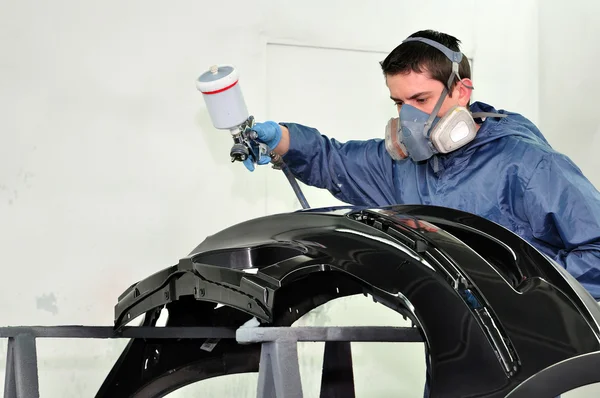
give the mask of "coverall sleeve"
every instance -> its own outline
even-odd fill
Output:
[[[290,146],[288,152],[283,156],[283,160],[298,179],[307,185],[326,189],[339,200],[352,205],[361,206],[382,206],[395,204],[393,177],[393,161],[386,151],[384,141],[379,139],[360,141],[350,141],[343,143],[321,134],[317,129],[294,123],[281,123],[288,128],[290,135]]]
[[[580,170],[568,157],[558,154],[546,154],[537,165],[524,191],[524,206],[534,237],[555,248],[557,253],[554,259],[579,281],[596,300],[600,300],[600,194],[590,181],[584,176]]]

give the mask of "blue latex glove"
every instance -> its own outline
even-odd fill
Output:
[[[263,123],[255,123],[252,129],[257,133],[257,141],[261,142],[267,145],[270,153],[280,142],[282,135],[281,126],[277,123],[272,121],[268,121]],[[249,171],[254,171],[255,167],[252,158],[248,157],[243,163]],[[263,155],[256,164],[262,165],[267,164],[271,161],[269,156]]]
[[[249,156],[246,160],[243,161],[244,164],[249,171],[254,171],[255,167],[254,163],[253,162],[253,158]],[[270,156],[265,155],[261,155],[260,158],[257,163],[259,165],[264,165],[270,163],[271,159]]]

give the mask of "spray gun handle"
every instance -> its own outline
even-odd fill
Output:
[[[235,143],[232,149],[232,161],[239,160],[243,161],[252,156],[253,163],[258,163],[261,158],[266,155],[270,157],[273,169],[282,170],[289,182],[297,198],[303,209],[307,209],[310,207],[298,183],[292,173],[283,160],[281,156],[272,150],[269,154],[267,145],[258,141],[258,136],[257,132],[252,130],[254,123],[254,119],[251,115],[242,125],[240,125],[238,131],[233,137]],[[235,148],[241,154],[235,159],[233,155]]]
[[[245,161],[250,157],[253,163],[258,163],[261,159],[263,157],[268,154],[268,146],[265,144],[258,141],[258,134],[251,129],[254,125],[254,116],[249,116],[244,122],[231,130],[232,137],[234,144],[230,151],[231,161]]]

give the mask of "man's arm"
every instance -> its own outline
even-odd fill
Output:
[[[287,153],[289,149],[290,137],[289,129],[284,125],[280,124],[281,131],[282,133],[280,141],[278,145],[274,148],[274,152],[279,155],[283,156]]]
[[[600,299],[600,194],[587,178],[582,173],[567,157],[559,154],[546,154],[538,164],[524,191],[524,209],[533,231],[534,237],[557,249],[558,253],[554,259],[559,263],[585,287],[596,300]]]
[[[393,176],[393,163],[386,151],[383,140],[350,141],[342,143],[323,135],[316,129],[293,123],[281,123],[282,129],[281,139],[274,149],[276,153],[280,154],[294,175],[301,181],[308,185],[326,189],[339,199],[353,205],[377,206],[395,204]]]

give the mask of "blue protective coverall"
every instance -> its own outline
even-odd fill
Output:
[[[519,114],[496,109],[479,101],[471,105],[471,112],[495,112],[509,114],[504,118],[487,118],[471,143],[449,154],[438,155],[438,168],[436,173],[433,166],[434,157],[418,164],[410,159],[395,161],[388,155],[383,139],[375,139],[342,143],[323,135],[316,129],[293,123],[282,123],[290,130],[290,148],[283,158],[295,176],[305,184],[329,190],[336,198],[355,206],[383,206],[397,204],[422,204],[449,207],[476,214],[512,230],[565,268],[589,291],[596,300],[600,300],[600,193],[568,157],[555,151],[533,123]]]

